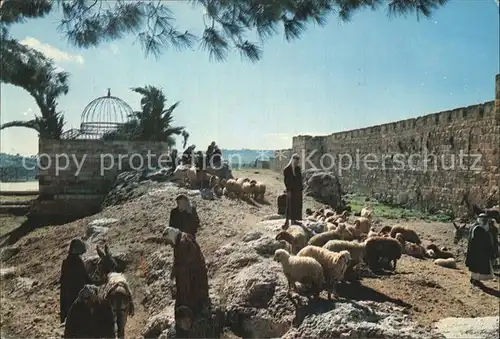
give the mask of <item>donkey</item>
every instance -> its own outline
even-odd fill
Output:
[[[104,253],[97,245],[97,252],[100,259],[97,265],[95,279],[103,284],[99,286],[99,298],[110,303],[115,324],[117,329],[117,334],[118,338],[124,338],[125,332],[125,327],[129,314],[132,318],[134,314],[134,307],[133,298],[125,274],[117,272],[118,265],[112,255],[107,244],[104,246]]]
[[[459,241],[464,238],[467,238],[469,233],[470,228],[468,227],[466,223],[463,224],[459,226],[454,222],[453,221],[453,225],[455,228],[454,240],[453,241],[455,245],[458,244]]]

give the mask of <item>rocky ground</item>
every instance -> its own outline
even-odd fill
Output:
[[[170,297],[169,275],[172,257],[172,249],[151,241],[161,233],[177,194],[181,192],[188,193],[196,203],[203,226],[197,238],[204,253],[209,269],[211,294],[215,304],[226,306],[226,323],[230,328],[223,337],[283,337],[287,338],[328,337],[426,338],[438,335],[431,330],[434,323],[445,317],[499,317],[498,297],[471,286],[468,274],[461,261],[457,270],[435,266],[430,260],[420,260],[406,256],[399,260],[396,274],[373,278],[364,278],[359,286],[346,284],[340,288],[341,299],[337,302],[319,301],[308,305],[295,307],[286,296],[286,282],[279,265],[272,260],[272,253],[282,245],[273,239],[283,220],[264,220],[276,212],[276,197],[284,188],[279,174],[265,170],[245,170],[232,173],[237,177],[247,177],[265,182],[268,188],[266,195],[269,204],[256,204],[225,199],[203,200],[198,192],[178,188],[167,183],[148,184],[147,193],[140,184],[141,194],[133,195],[131,200],[107,208],[97,215],[60,226],[48,227],[34,231],[21,239],[13,246],[2,249],[2,287],[1,324],[3,337],[55,337],[62,332],[58,319],[58,281],[61,263],[66,254],[69,242],[74,237],[84,237],[91,246],[88,255],[91,259],[96,255],[94,245],[106,238],[113,253],[119,257],[126,267],[126,274],[131,283],[136,304],[136,315],[127,322],[127,337],[158,337],[171,323],[173,302]],[[381,226],[402,223],[417,231],[426,244],[431,241],[459,253],[463,253],[463,243],[456,247],[452,244],[454,227],[450,223],[427,222],[422,220],[397,220],[376,217],[378,230]],[[320,207],[312,199],[306,198],[305,207]],[[498,280],[487,283],[489,287],[498,289]],[[96,219],[106,219],[93,224]]]

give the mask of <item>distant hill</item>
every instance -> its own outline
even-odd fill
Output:
[[[255,163],[256,159],[263,160],[269,160],[273,155],[274,150],[261,150],[239,149],[222,149],[222,155],[223,159],[231,163],[237,163],[241,161],[241,164],[250,164]]]
[[[35,156],[22,156],[18,154],[14,155],[5,153],[0,153],[0,181],[5,182],[34,180],[38,172],[37,165],[37,160]]]

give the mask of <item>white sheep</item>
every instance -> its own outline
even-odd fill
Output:
[[[242,188],[240,183],[233,179],[228,179],[225,184],[225,188],[228,194],[228,195],[232,195],[239,196],[241,195]]]
[[[310,285],[314,296],[318,296],[324,285],[325,281],[322,266],[318,261],[310,257],[300,257],[292,255],[285,250],[281,249],[275,250],[274,260],[280,263],[283,269],[283,271],[288,282],[288,292],[290,293],[292,289],[296,291],[296,287],[295,282],[299,282],[306,285]]]
[[[249,183],[251,184],[252,190],[251,194],[252,194],[254,199],[258,201],[258,200],[263,201],[264,199],[266,189],[266,185],[261,182],[255,180],[251,180]]]
[[[242,197],[247,198],[249,198],[253,192],[254,190],[255,184],[250,182],[243,182],[242,186],[241,184],[242,189],[241,194],[242,192]]]
[[[360,216],[363,218],[371,219],[373,212],[372,210],[367,207],[364,207],[361,211]]]
[[[365,217],[359,217],[361,218],[357,218],[354,222],[354,236],[359,239],[364,233],[365,235],[369,233],[371,228],[371,220]]]
[[[454,258],[448,258],[446,259],[438,259],[434,260],[434,264],[442,267],[456,269],[457,267],[456,262]]]
[[[336,289],[335,287],[338,282],[344,279],[344,275],[351,259],[350,253],[347,251],[333,252],[321,247],[311,246],[306,246],[296,254],[299,257],[309,257],[313,258],[320,263],[324,271],[323,272],[328,289],[328,299],[331,299],[331,294],[336,295]]]
[[[365,251],[365,244],[352,241],[336,240],[330,240],[322,247],[328,250],[334,252],[340,252],[344,250],[348,251],[351,255],[351,259],[355,264],[362,262],[364,257]]]

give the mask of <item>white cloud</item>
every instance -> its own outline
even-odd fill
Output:
[[[112,54],[116,55],[120,53],[119,47],[115,44],[110,44],[109,46],[110,50],[112,53]]]
[[[62,51],[55,47],[45,43],[41,42],[35,38],[28,36],[20,42],[21,43],[38,51],[57,62],[72,62],[80,64],[84,64],[84,57],[78,54],[73,54],[66,52]]]

